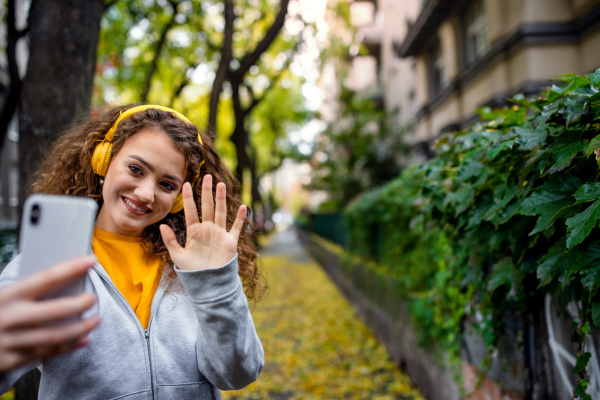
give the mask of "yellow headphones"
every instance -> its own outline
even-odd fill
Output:
[[[93,170],[95,173],[101,176],[106,176],[112,153],[113,146],[112,142],[114,133],[120,121],[130,118],[134,114],[150,109],[156,109],[172,113],[180,119],[186,122],[191,123],[184,115],[170,108],[158,105],[143,105],[131,108],[121,113],[111,128],[110,128],[102,142],[96,146],[93,153],[91,162]],[[183,200],[182,195],[180,192],[170,210],[170,213],[177,213],[183,209]],[[203,144],[199,133],[198,135],[198,141]],[[204,162],[204,160],[199,164],[199,170]],[[195,179],[196,180],[199,174],[199,172]]]

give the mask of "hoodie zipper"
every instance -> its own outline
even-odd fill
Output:
[[[146,341],[148,354],[150,371],[150,375],[152,392],[152,399],[154,400],[155,396],[154,395],[154,388],[153,377],[152,364],[150,346],[150,336],[149,329],[145,329],[144,332],[145,337]]]
[[[144,329],[135,312],[131,306],[122,294],[117,288],[111,280],[104,275],[107,274],[95,266],[93,268],[98,274],[118,295],[132,314],[137,325],[143,333],[146,344],[149,364],[150,372],[151,385],[152,399],[155,399],[152,364],[150,341],[150,328],[153,318],[157,311],[164,295],[164,293],[161,293],[156,306],[155,310],[151,314],[147,329]]]

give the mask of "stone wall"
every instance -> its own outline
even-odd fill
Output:
[[[377,275],[365,265],[345,261],[336,246],[315,235],[297,228],[298,237],[311,256],[319,263],[377,337],[386,347],[392,358],[410,376],[413,383],[428,400],[457,400],[465,397],[474,400],[571,399],[575,378],[571,371],[577,349],[570,340],[571,325],[576,316],[576,309],[561,310],[554,299],[542,298],[537,315],[522,316],[516,311],[508,313],[505,318],[506,330],[498,345],[498,349],[492,356],[492,363],[485,377],[481,380],[476,367],[486,358],[487,352],[480,337],[467,327],[461,339],[464,359],[459,372],[462,376],[462,389],[456,382],[449,369],[441,365],[439,358],[443,351],[435,351],[435,343],[425,347],[419,346],[419,338],[412,324],[407,300],[403,298],[392,281]],[[593,356],[589,366],[591,394],[593,399],[600,398],[600,370],[595,352],[600,344],[596,330],[588,340],[586,351],[591,351]]]

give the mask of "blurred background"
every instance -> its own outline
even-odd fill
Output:
[[[545,104],[528,102],[552,100],[544,91],[578,75],[591,87],[569,86],[577,96],[591,97],[599,90],[592,74],[600,65],[600,0],[300,0],[6,0],[1,2],[0,55],[0,259],[2,266],[17,254],[18,218],[34,172],[49,145],[71,125],[114,106],[131,103],[161,104],[177,109],[214,138],[218,152],[243,184],[243,201],[250,206],[267,256],[292,257],[304,252],[316,262],[356,309],[358,315],[388,351],[383,357],[406,372],[426,399],[458,399],[471,392],[480,398],[542,399],[569,398],[585,379],[589,396],[600,396],[600,369],[594,352],[588,372],[572,369],[583,353],[582,342],[594,347],[594,333],[580,309],[567,313],[567,302],[593,298],[597,290],[577,286],[573,296],[559,304],[555,296],[558,286],[541,294],[533,313],[525,307],[529,295],[515,299],[510,293],[534,293],[539,282],[511,286],[512,269],[488,285],[499,260],[516,252],[508,243],[494,262],[481,264],[480,287],[469,286],[466,278],[452,282],[452,238],[435,236],[451,223],[434,213],[432,220],[445,221],[433,229],[418,214],[428,200],[408,189],[407,176],[419,166],[434,165],[448,137],[480,125],[488,113],[525,110],[514,125],[529,123]],[[416,394],[401,394],[386,383],[373,390],[329,393],[300,389],[269,387],[250,398],[413,398]],[[443,205],[466,204],[457,215],[478,201],[474,194],[454,190],[442,180],[433,182],[454,193]],[[520,283],[536,278],[536,268],[521,268],[522,256],[514,255],[514,267]],[[449,171],[475,155],[467,153],[439,168]],[[485,168],[472,166],[467,179],[481,177]],[[508,153],[514,144],[500,146],[496,137],[488,145]],[[482,296],[498,308],[477,309]],[[578,119],[595,106],[592,100],[582,105]],[[455,292],[433,299],[440,288],[455,288]],[[571,342],[573,320],[582,338]],[[493,124],[478,130],[479,137],[495,129]],[[498,226],[491,216],[477,221]],[[496,127],[514,117],[503,114]],[[464,149],[478,140],[461,142]],[[521,227],[525,237],[532,227]]]

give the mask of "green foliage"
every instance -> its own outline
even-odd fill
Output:
[[[557,295],[562,305],[573,300],[580,305],[581,324],[573,332],[581,350],[574,373],[579,377],[577,391],[582,397],[586,389],[585,370],[590,354],[583,351],[585,334],[590,334],[589,322],[600,328],[600,253],[598,221],[600,217],[600,174],[598,170],[600,155],[600,70],[588,76],[563,76],[564,86],[553,86],[544,96],[530,101],[518,95],[513,98],[514,106],[496,110],[485,108],[479,110],[482,121],[466,129],[443,136],[435,142],[437,156],[424,164],[412,167],[383,188],[366,194],[347,208],[350,233],[350,250],[362,255],[368,254],[389,267],[400,282],[409,281],[419,284],[404,286],[404,295],[414,298],[412,309],[416,324],[421,327],[423,342],[435,341],[450,353],[451,361],[459,358],[458,338],[466,320],[480,333],[491,351],[503,330],[502,317],[509,303],[524,313],[533,312],[540,299],[548,293]],[[484,318],[469,318],[476,312]]]
[[[147,102],[171,106],[185,114],[202,129],[213,129],[207,127],[210,94],[223,49],[224,29],[224,2],[216,0],[194,0],[178,1],[156,0],[131,0],[117,2],[108,8],[102,19],[95,79],[93,103],[98,106],[140,102],[148,80],[150,80]],[[252,155],[256,157],[257,175],[261,176],[277,168],[283,157],[282,139],[308,117],[301,91],[304,78],[290,73],[290,64],[294,56],[299,53],[302,40],[315,36],[318,32],[314,25],[303,21],[301,16],[290,7],[286,20],[296,30],[292,33],[286,25],[264,53],[243,78],[243,84],[240,88],[240,99],[244,108],[258,101],[246,119],[246,123]],[[238,68],[243,57],[254,50],[272,24],[279,8],[279,3],[268,0],[253,0],[246,2],[234,1],[233,60],[229,67],[233,70]],[[216,148],[229,167],[233,170],[237,161],[235,145],[229,140],[235,124],[230,85],[227,81],[221,94],[217,117]]]
[[[341,115],[339,120],[329,125],[317,141],[309,158],[313,164],[313,174],[310,189],[327,191],[340,207],[345,205],[356,196],[368,190],[382,185],[397,176],[401,167],[402,156],[408,149],[403,140],[402,130],[395,127],[387,113],[378,107],[373,100],[358,93],[343,88],[340,98],[341,104]]]

